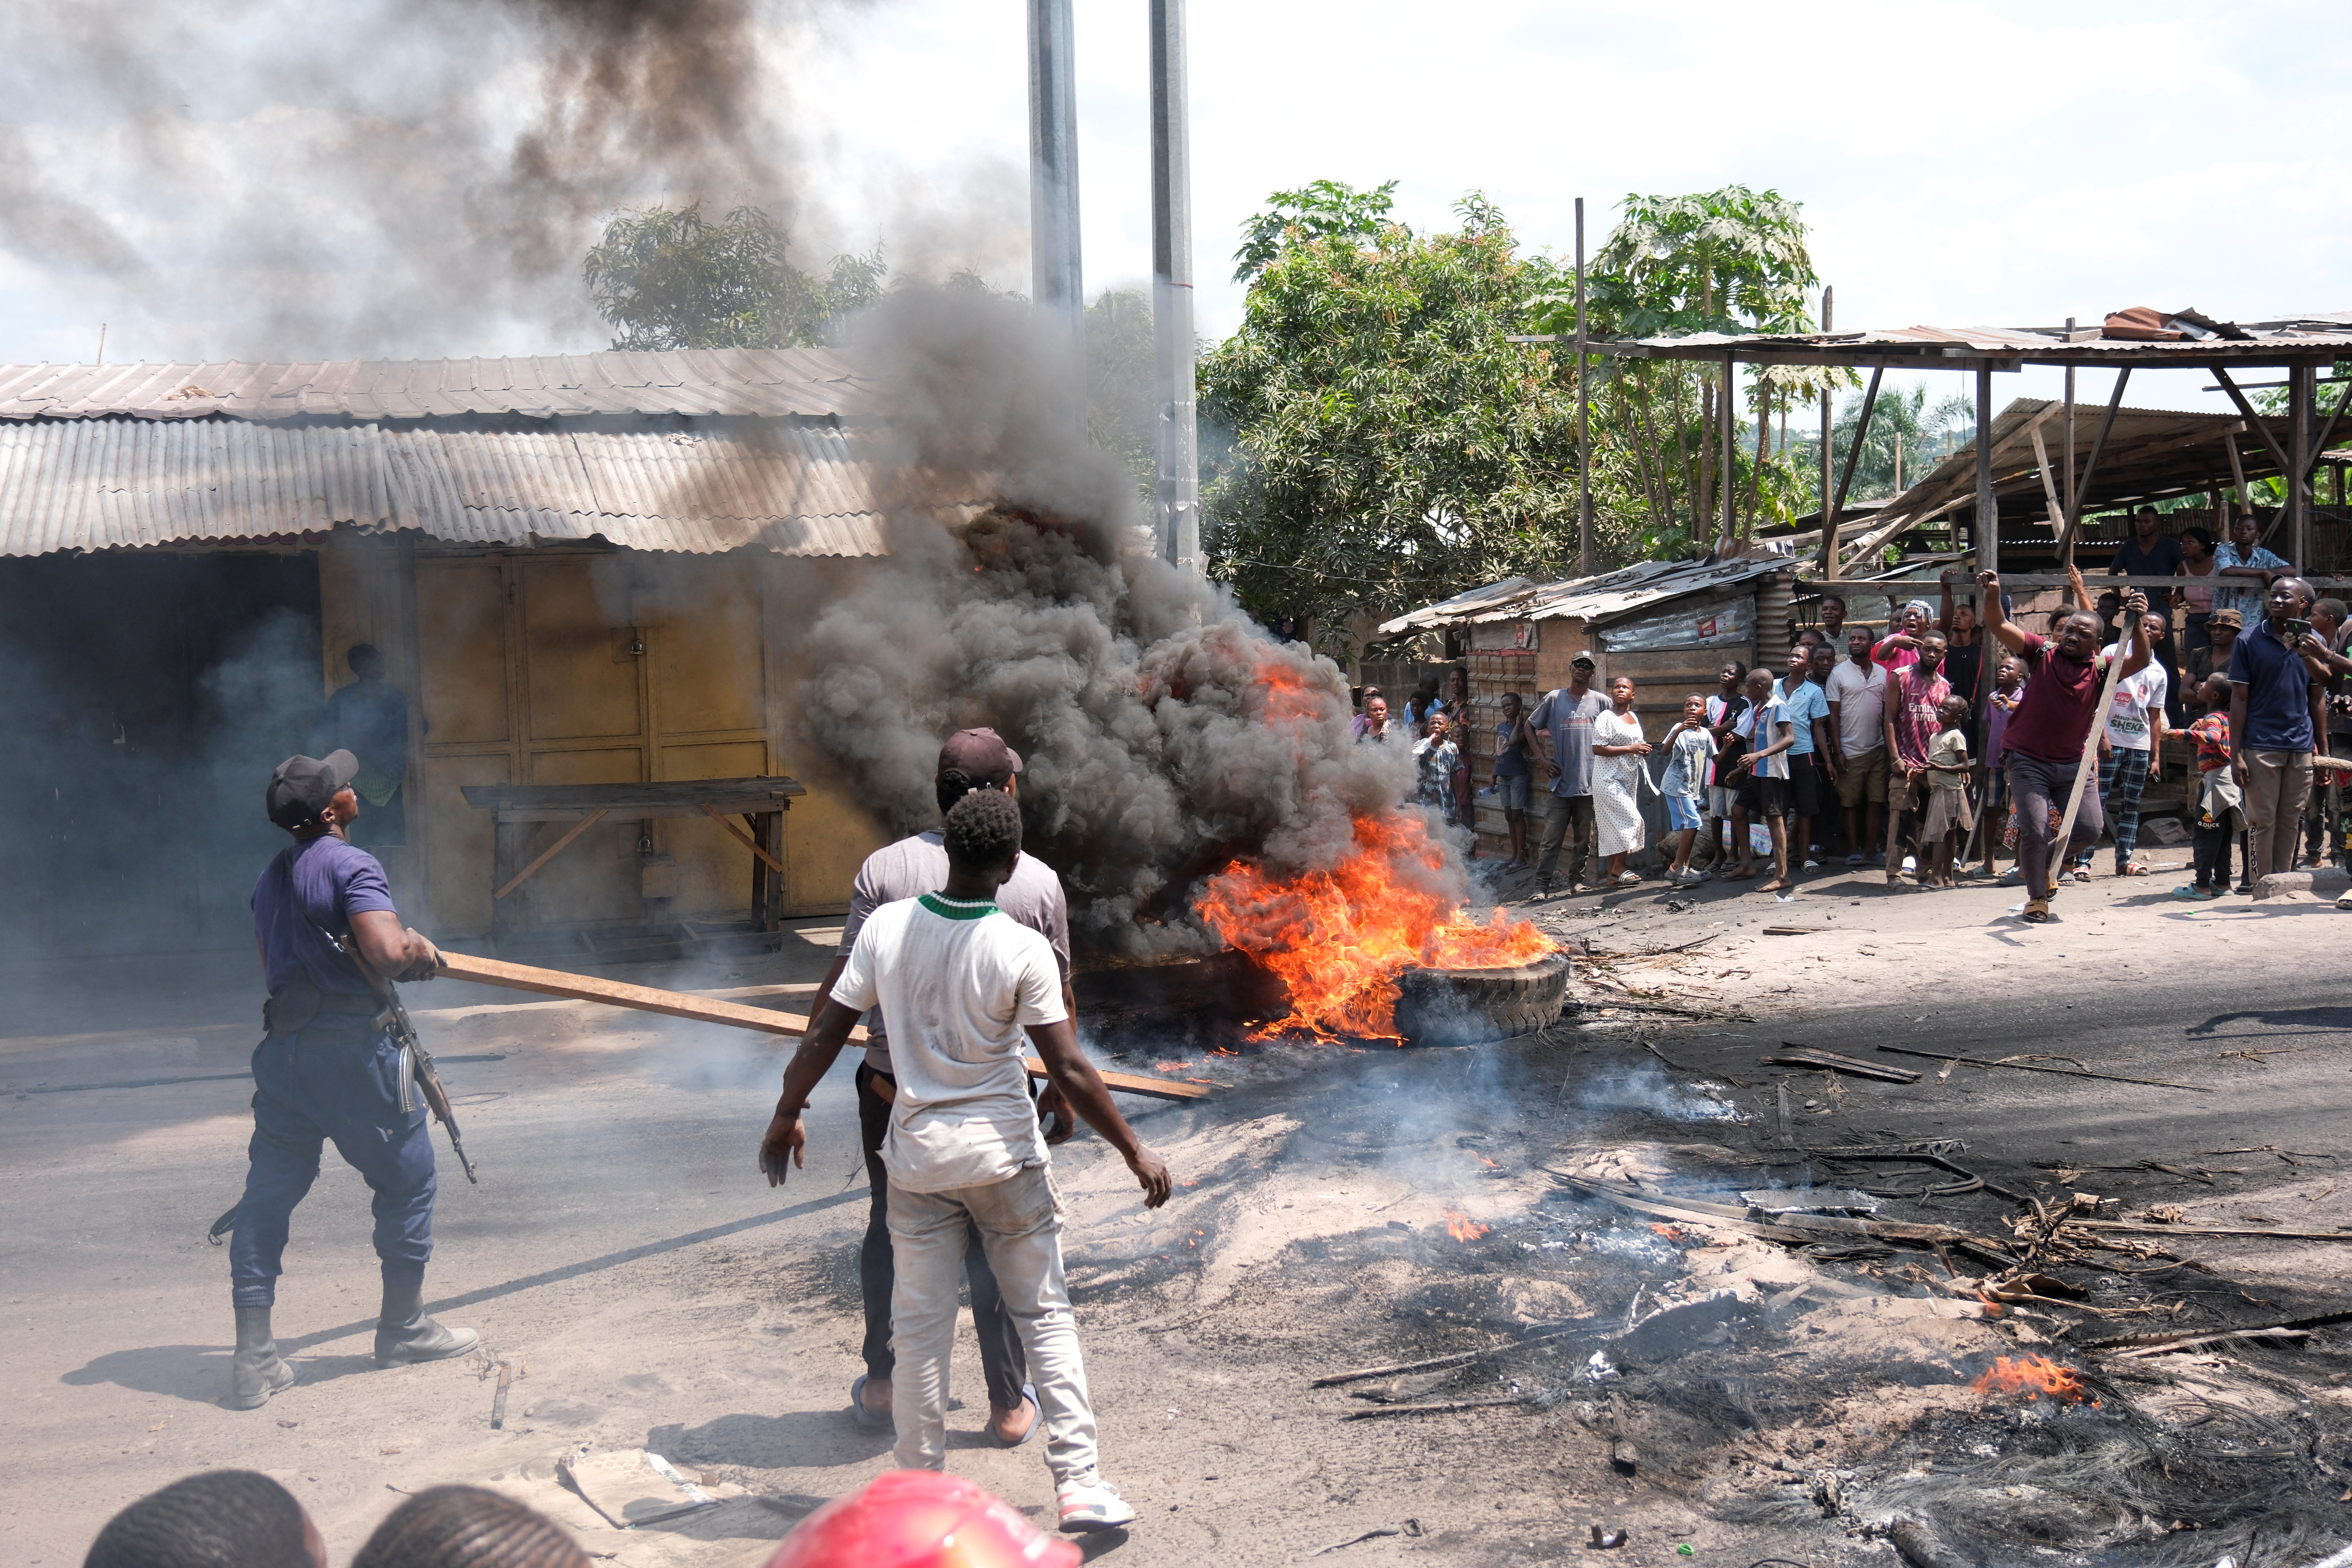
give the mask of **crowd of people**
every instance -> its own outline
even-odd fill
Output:
[[[2241,516],[2225,542],[2198,525],[2167,535],[2155,508],[2141,508],[2108,569],[2124,578],[2177,577],[2179,588],[2093,593],[2078,571],[2046,634],[2024,631],[1996,576],[1946,570],[1937,600],[1911,599],[1880,634],[1846,624],[1846,603],[1834,593],[1819,601],[1819,625],[1796,631],[1783,668],[1723,665],[1714,692],[1689,692],[1663,736],[1645,734],[1629,676],[1601,681],[1595,655],[1577,654],[1567,684],[1531,701],[1505,693],[1491,734],[1469,732],[1464,676],[1445,701],[1431,675],[1406,705],[1423,800],[1452,825],[1471,820],[1470,746],[1490,745],[1492,791],[1509,850],[1502,872],[1534,871],[1534,898],[1637,886],[1651,819],[1666,821],[1653,868],[1669,885],[1748,879],[1777,894],[1832,862],[1946,889],[1964,876],[1995,877],[2025,889],[2022,918],[2043,920],[2060,883],[2090,881],[2103,838],[2117,878],[2153,874],[2140,852],[2141,805],[2173,746],[2195,843],[2195,877],[2176,896],[2209,900],[2328,853],[2334,828],[2324,756],[2352,748],[2352,630],[2342,601],[2320,598],[2287,561],[2262,546],[2259,518]],[[1385,739],[1386,703],[1368,689],[1359,736]],[[2087,751],[2096,770],[2075,786]]]

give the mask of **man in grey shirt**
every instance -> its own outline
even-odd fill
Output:
[[[896,1088],[885,1021],[877,1007],[864,1019],[869,1037],[865,1060],[856,1073],[862,1141],[870,1189],[869,1225],[861,1247],[860,1271],[866,1321],[863,1352],[867,1370],[852,1386],[853,1414],[863,1426],[891,1426],[891,1379],[896,1366],[889,1325],[895,1273],[887,1216],[887,1178],[879,1154]],[[1025,1353],[975,1230],[968,1239],[964,1266],[991,1406],[989,1432],[1003,1447],[1017,1447],[1034,1433],[1041,1416],[1027,1387]],[[819,1000],[831,994],[866,920],[883,904],[940,891],[948,883],[949,863],[942,833],[933,830],[889,844],[867,856],[857,875],[836,955],[816,991]],[[994,900],[1002,911],[1046,937],[1060,966],[1066,1013],[1075,1018],[1066,895],[1057,873],[1024,852]],[[973,789],[991,788],[1016,797],[1021,759],[992,729],[957,731],[942,747],[935,775],[935,795],[942,815]],[[1058,1094],[1049,1089],[1040,1110],[1054,1119],[1045,1137],[1050,1144],[1066,1140],[1075,1126]]]
[[[1595,822],[1591,794],[1592,764],[1591,733],[1594,718],[1611,707],[1606,697],[1591,688],[1597,663],[1591,653],[1579,653],[1571,662],[1571,686],[1548,693],[1528,718],[1527,726],[1544,744],[1536,756],[1548,776],[1549,793],[1537,866],[1538,900],[1549,895],[1563,840],[1573,835],[1567,890],[1573,892],[1585,879],[1588,857],[1593,858]]]

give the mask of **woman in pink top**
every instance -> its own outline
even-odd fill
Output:
[[[1874,662],[1891,672],[1907,668],[1917,663],[1921,638],[1937,626],[1936,607],[1924,599],[1914,599],[1906,605],[1895,619],[1890,634],[1877,644],[1873,654]]]

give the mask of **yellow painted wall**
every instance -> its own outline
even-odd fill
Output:
[[[417,894],[399,900],[404,912],[443,937],[477,937],[489,931],[494,838],[491,817],[463,801],[466,784],[667,781],[782,773],[809,780],[786,752],[788,702],[767,607],[777,582],[798,563],[737,557],[656,556],[592,549],[473,552],[338,532],[320,553],[330,690],[346,680],[341,652],[356,640],[375,642],[411,700],[410,859]],[[743,917],[751,897],[750,852],[708,819],[607,820],[592,828],[515,894],[528,927]],[[815,786],[785,815],[786,909],[792,914],[844,909],[857,865],[886,836],[845,795]],[[558,824],[538,829],[542,845],[563,830]]]

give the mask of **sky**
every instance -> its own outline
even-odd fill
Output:
[[[1838,325],[2049,324],[2140,303],[2240,319],[2351,307],[2348,102],[2338,66],[2352,13],[2316,4],[1967,4],[1622,6],[1484,0],[1475,6],[1191,0],[1197,327],[1213,340],[1237,326],[1244,297],[1229,279],[1239,225],[1273,191],[1315,179],[1398,183],[1397,216],[1433,228],[1473,189],[1499,204],[1526,245],[1568,253],[1580,195],[1596,249],[1624,195],[1767,185],[1802,204],[1817,270],[1836,287]],[[551,267],[528,289],[478,285],[479,243],[436,233],[527,129],[540,58],[528,28],[483,31],[446,5],[351,0],[340,32],[287,0],[239,0],[201,18],[125,0],[111,8],[144,19],[93,44],[56,23],[79,8],[33,5],[1,28],[0,360],[89,359],[107,321],[109,359],[488,354],[601,348],[604,335],[572,275]],[[791,213],[804,262],[879,241],[897,266],[932,273],[964,265],[1026,289],[1024,8],[1015,0],[755,0],[773,165],[747,174]],[[1147,48],[1142,0],[1076,0],[1087,286],[1139,286],[1150,270]],[[682,195],[669,165],[583,188],[619,201]],[[2222,406],[2186,371],[2155,378],[2135,405]],[[2056,372],[1999,377],[1995,399],[2050,392]],[[480,168],[455,176],[449,146],[470,137]],[[593,220],[567,211],[559,251]]]

